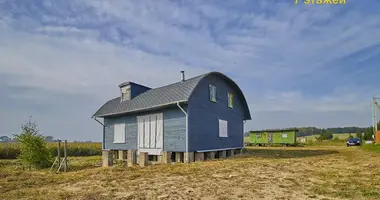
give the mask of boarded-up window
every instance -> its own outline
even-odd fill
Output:
[[[233,94],[232,93],[228,93],[228,107],[233,108]]]
[[[228,128],[227,121],[223,120],[220,120],[219,118],[219,137],[228,137]]]
[[[210,99],[210,101],[216,102],[217,101],[216,94],[216,86],[212,85],[209,85]]]
[[[125,132],[126,131],[125,127],[125,123],[121,123],[119,124],[114,124],[114,143],[124,143],[126,142],[125,135],[126,135]]]

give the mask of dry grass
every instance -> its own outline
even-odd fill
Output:
[[[119,199],[293,199],[380,199],[380,155],[373,152],[364,151],[360,148],[334,147],[323,147],[271,148],[250,148],[246,155],[223,160],[200,162],[189,164],[157,165],[144,168],[136,167],[127,169],[120,166],[109,168],[94,167],[100,162],[100,157],[76,158],[71,163],[75,171],[66,173],[56,174],[45,171],[23,171],[15,166],[15,161],[0,161],[0,199]]]

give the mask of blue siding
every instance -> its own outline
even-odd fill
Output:
[[[177,152],[184,152],[186,147],[186,116],[178,107],[177,109],[167,110],[164,113],[164,151]],[[187,110],[186,108],[185,111]]]
[[[243,147],[244,133],[243,123],[244,111],[243,100],[238,97],[237,93],[229,82],[217,76],[212,75],[202,79],[189,100],[189,120],[188,126],[189,130],[189,151],[206,150],[228,148]],[[228,137],[224,138],[219,137],[219,119],[226,120],[228,121]],[[209,84],[215,85],[216,87],[217,102],[211,102],[209,96]],[[234,108],[228,108],[228,92],[231,92],[234,96]]]
[[[104,149],[112,149],[123,150],[136,149],[137,147],[137,120],[136,116],[122,116],[120,117],[110,118],[106,118],[104,119],[105,129],[105,139],[104,143],[105,145]],[[112,126],[116,123],[126,123],[126,143],[124,144],[115,144],[113,143],[114,133],[114,126]]]
[[[133,115],[126,115],[117,117],[107,118],[104,119],[105,129],[105,149],[114,149],[122,150],[137,149],[137,116],[162,112],[164,119],[164,151],[185,151],[186,131],[186,117],[184,113],[177,107],[172,107],[164,109],[155,111],[140,113]],[[116,123],[126,123],[126,144],[113,144],[114,130],[113,125]],[[186,110],[187,110],[187,106],[183,106]]]
[[[146,87],[144,87],[133,83],[129,84],[131,85],[131,99],[142,93],[147,91],[151,89]]]

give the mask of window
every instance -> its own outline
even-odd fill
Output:
[[[129,100],[130,100],[130,90],[131,90],[130,86],[126,86],[128,87],[121,88],[122,97],[122,101]]]
[[[287,138],[289,136],[285,133],[283,133],[282,136],[282,138]]]
[[[112,143],[125,143],[126,139],[125,141],[125,124],[123,123],[121,124],[114,124],[114,142]]]
[[[223,120],[220,120],[219,118],[219,137],[228,137],[228,130],[227,121]]]
[[[229,93],[228,94],[228,107],[233,108],[233,94]]]
[[[216,102],[217,101],[216,96],[216,87],[213,85],[209,85],[210,97],[210,101]]]

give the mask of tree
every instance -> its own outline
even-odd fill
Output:
[[[358,131],[357,129],[356,133],[356,137],[361,139],[362,138],[362,134],[359,129]]]
[[[366,140],[372,140],[373,138],[372,139],[373,131],[373,127],[369,127],[365,129],[364,134],[364,135],[363,139]]]
[[[330,131],[325,130],[327,129],[323,129],[321,134],[320,135],[317,139],[321,141],[322,140],[329,140],[333,139],[333,133]]]
[[[349,139],[353,138],[352,134],[349,134],[349,135],[347,139]]]
[[[14,135],[16,140],[20,146],[20,153],[18,157],[21,160],[25,163],[29,164],[31,166],[38,168],[45,168],[51,166],[52,162],[52,156],[48,150],[44,137],[40,134],[36,123],[30,118],[28,122],[27,122],[21,126],[21,133]]]

